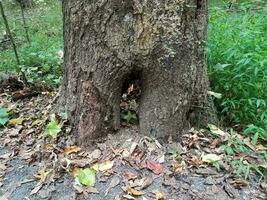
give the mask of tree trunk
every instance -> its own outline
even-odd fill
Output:
[[[64,82],[61,96],[62,102],[69,114],[70,119],[81,142],[85,144],[92,140],[120,128],[120,101],[124,82],[131,77],[140,78],[142,91],[140,99],[139,112],[139,127],[142,134],[158,137],[163,137],[169,135],[179,135],[182,131],[190,126],[191,119],[206,113],[210,105],[207,99],[208,82],[206,68],[206,61],[203,44],[206,37],[207,27],[207,0],[89,0],[65,0],[63,4],[64,18],[65,64]]]

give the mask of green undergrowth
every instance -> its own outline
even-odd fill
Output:
[[[30,38],[30,45],[27,41],[25,35],[25,31],[23,24],[19,7],[14,4],[10,5],[4,1],[5,11],[9,22],[10,28],[15,39],[20,61],[20,66],[17,65],[13,52],[10,45],[0,47],[0,71],[16,72],[20,71],[24,71],[27,77],[29,82],[37,82],[44,81],[55,86],[59,86],[62,72],[61,66],[62,64],[62,59],[58,56],[58,52],[63,49],[62,32],[62,20],[61,7],[59,1],[51,1],[49,4],[41,1],[32,7],[25,10],[26,21]],[[6,37],[5,30],[1,17],[0,30],[0,40]]]
[[[211,84],[213,91],[217,92],[222,94],[222,98],[215,102],[219,110],[220,116],[228,126],[236,126],[246,134],[253,136],[253,143],[256,144],[259,140],[263,141],[267,141],[267,33],[267,6],[265,5],[255,7],[255,3],[244,2],[247,4],[243,4],[238,7],[229,10],[222,6],[218,7],[213,6],[210,10],[209,39],[208,40],[208,57],[209,75]]]

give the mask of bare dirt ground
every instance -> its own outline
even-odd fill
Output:
[[[62,115],[53,110],[57,93],[44,93],[36,97],[22,99],[15,102],[10,101],[10,94],[2,93],[0,99],[0,106],[8,107],[10,115],[10,120],[8,124],[0,129],[0,200],[44,199],[59,200],[83,200],[88,199],[97,200],[126,199],[155,200],[164,199],[168,200],[175,199],[208,199],[212,200],[235,199],[266,199],[266,185],[260,177],[252,173],[249,176],[248,181],[236,176],[233,172],[227,158],[221,150],[218,141],[215,145],[215,138],[203,130],[192,129],[184,134],[180,143],[172,140],[165,142],[139,135],[137,127],[133,125],[128,125],[117,134],[109,137],[104,141],[95,143],[91,148],[84,148],[77,145],[71,133],[71,128]],[[96,173],[96,182],[94,187],[85,187],[75,181],[75,177],[79,174],[79,170],[96,165],[102,163]],[[46,127],[51,118],[56,118],[61,126],[61,131],[56,138],[52,139],[44,135]],[[220,156],[219,164],[220,171],[211,163],[204,160],[203,155],[215,154]]]

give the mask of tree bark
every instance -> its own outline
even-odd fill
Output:
[[[65,0],[63,4],[64,19],[65,67],[64,82],[61,97],[61,102],[66,108],[78,137],[82,144],[86,144],[90,141],[120,128],[120,102],[124,81],[134,76],[140,79],[142,91],[140,99],[139,112],[139,127],[142,134],[158,137],[162,137],[170,135],[180,135],[197,116],[206,115],[200,119],[208,119],[207,110],[211,105],[207,98],[207,92],[209,84],[206,69],[206,60],[203,42],[206,38],[207,28],[207,0],[89,0]]]

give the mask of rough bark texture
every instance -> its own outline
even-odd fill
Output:
[[[111,131],[118,130],[120,126],[120,101],[123,84],[129,77],[133,75],[141,80],[142,91],[139,108],[139,124],[141,133],[157,137],[180,133],[189,126],[192,117],[196,118],[204,110],[198,108],[210,107],[207,98],[208,83],[203,42],[206,36],[207,28],[207,0],[65,0],[63,4],[64,18],[65,62],[65,74],[62,95],[63,99],[62,103],[66,108],[80,140],[85,144],[91,140],[104,135]]]

